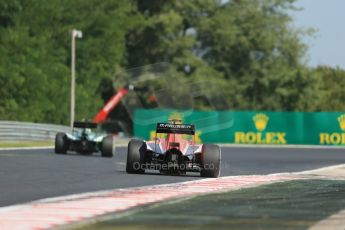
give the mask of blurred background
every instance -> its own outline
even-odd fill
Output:
[[[0,0],[0,120],[22,121],[68,125],[70,121],[71,33],[74,28],[82,32],[82,38],[75,38],[76,103],[75,112],[76,120],[92,119],[97,113],[118,90],[133,82],[139,82],[135,96],[140,105],[129,96],[110,113],[107,119],[124,121],[126,132],[133,134],[132,120],[135,108],[149,108],[191,109],[201,111],[240,111],[299,112],[344,111],[345,86],[345,73],[341,39],[344,34],[338,26],[341,6],[335,7],[335,3],[342,1],[280,0],[193,0],[189,1],[143,0],[102,0],[49,1],[39,0]],[[154,77],[147,80],[137,80],[148,73],[154,73]],[[225,122],[228,127],[236,114],[232,113]],[[183,100],[185,94],[191,96],[193,101]],[[252,112],[248,116],[251,122],[256,112]],[[169,118],[171,111],[162,118]],[[338,129],[338,122],[335,116],[334,121]],[[269,119],[265,118],[266,126]]]

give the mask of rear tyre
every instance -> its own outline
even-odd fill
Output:
[[[101,156],[104,157],[113,157],[114,147],[114,140],[113,136],[107,136],[103,139],[102,143],[101,152]]]
[[[205,144],[204,146],[203,144],[202,159],[202,167],[203,167],[200,174],[202,177],[209,177],[214,178],[219,177],[220,173],[220,167],[221,153],[220,149],[218,145],[213,145]]]
[[[66,154],[66,153],[68,149],[68,139],[66,134],[64,133],[57,133],[55,139],[55,153],[58,154]]]
[[[127,159],[126,168],[126,172],[132,174],[143,174],[145,171],[142,167],[145,151],[146,153],[146,147],[145,143],[141,140],[135,139],[133,139],[129,142],[128,147]]]

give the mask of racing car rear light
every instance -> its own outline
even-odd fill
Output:
[[[194,135],[195,133],[195,129],[194,125],[186,124],[177,124],[161,123],[157,123],[156,132],[157,133],[166,133],[183,134]]]

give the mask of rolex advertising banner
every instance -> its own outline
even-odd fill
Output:
[[[338,112],[318,112],[314,113],[294,112],[273,112],[251,111],[204,111],[186,110],[182,111],[154,109],[146,110],[140,109],[135,111],[134,118],[134,135],[147,140],[155,138],[155,128],[157,122],[166,122],[170,119],[181,119],[183,123],[194,124],[196,131],[196,141],[204,143],[224,143],[247,144],[273,144],[277,145],[292,144],[323,145],[345,145],[345,114]]]

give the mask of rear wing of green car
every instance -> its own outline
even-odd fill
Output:
[[[84,122],[76,121],[75,123],[74,121],[73,127],[76,128],[85,128],[83,129],[88,128],[93,129],[97,128],[98,124],[97,126],[97,123],[89,122]]]

